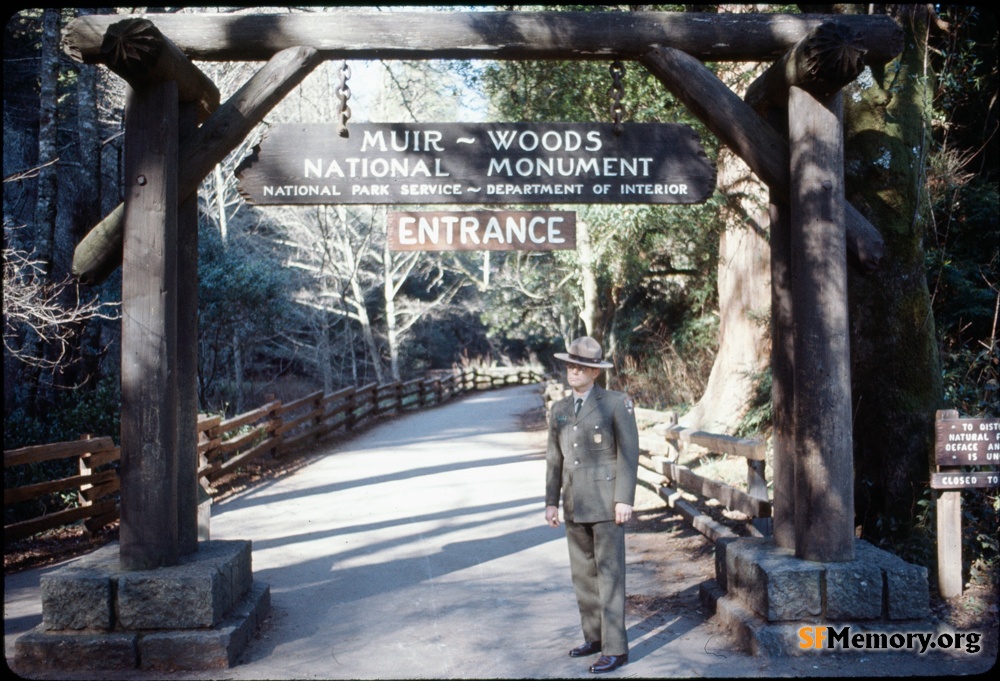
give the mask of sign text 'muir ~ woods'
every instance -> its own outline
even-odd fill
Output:
[[[262,204],[573,204],[612,203],[687,204],[705,202],[715,187],[715,169],[705,154],[693,129],[683,124],[626,124],[621,135],[614,134],[612,124],[558,123],[471,123],[411,124],[351,124],[349,138],[340,138],[332,124],[290,124],[274,126],[237,171],[242,192],[251,203]]]

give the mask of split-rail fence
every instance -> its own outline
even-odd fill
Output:
[[[225,419],[218,415],[201,414],[197,422],[200,483],[209,492],[212,484],[262,456],[277,458],[295,449],[316,443],[336,433],[347,436],[358,427],[389,415],[439,405],[462,393],[513,385],[536,383],[544,378],[539,372],[529,369],[498,369],[482,370],[474,368],[455,372],[439,372],[408,381],[350,387],[330,393],[318,391],[290,402],[275,399],[247,412]],[[8,469],[62,459],[77,459],[77,475],[4,489],[4,509],[21,502],[47,498],[53,494],[76,493],[77,503],[72,506],[8,524],[5,518],[4,543],[25,538],[40,532],[82,521],[89,532],[95,532],[119,518],[119,488],[118,465],[121,450],[110,437],[85,437],[79,440],[26,447],[3,452],[5,473]]]
[[[331,393],[315,392],[290,402],[274,399],[259,407],[227,419],[217,415],[200,414],[197,425],[200,480],[205,491],[212,492],[212,484],[262,456],[278,458],[298,448],[315,444],[337,433],[344,437],[360,426],[389,415],[439,405],[464,392],[540,382],[545,378],[535,370],[471,370],[443,373],[409,381],[349,387]],[[656,491],[669,505],[683,515],[694,528],[712,540],[733,535],[733,531],[704,512],[690,499],[711,500],[746,517],[749,534],[770,534],[771,509],[764,472],[765,444],[757,439],[743,439],[678,427],[676,413],[637,408],[636,415],[640,426],[641,466],[664,477]],[[94,532],[119,519],[117,464],[121,450],[110,437],[84,437],[78,440],[4,451],[4,469],[60,459],[77,459],[77,475],[4,489],[4,507],[57,493],[76,492],[77,505],[4,525],[4,543],[83,520],[88,531]],[[709,456],[720,455],[746,458],[747,481],[745,490],[699,475],[679,461],[690,448]],[[562,395],[564,386],[552,381],[546,390],[548,403]]]

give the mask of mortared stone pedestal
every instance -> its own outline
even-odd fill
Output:
[[[789,655],[810,652],[800,647],[800,628],[805,625],[852,625],[860,630],[869,629],[888,631],[904,626],[911,631],[930,615],[927,569],[907,563],[900,558],[861,540],[856,541],[855,560],[846,562],[816,562],[796,558],[791,550],[778,548],[770,538],[719,539],[716,545],[716,579],[701,586],[701,598],[745,650],[754,654]]]
[[[110,544],[41,578],[43,615],[42,624],[16,641],[15,664],[22,669],[98,670],[109,669],[187,670],[231,667],[271,609],[269,586],[252,580],[251,541],[201,541],[198,552],[182,557],[178,565],[146,571],[125,571],[120,568],[118,543]]]

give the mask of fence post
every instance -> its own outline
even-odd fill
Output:
[[[315,398],[313,407],[317,413],[313,418],[313,429],[315,429],[314,440],[318,442],[321,438],[321,429],[324,419],[323,409],[324,405],[324,399],[326,394],[325,392]]]
[[[961,490],[934,490],[936,510],[937,552],[938,582],[940,593],[945,598],[955,598],[961,596],[963,588],[962,565],[962,507]],[[936,421],[959,418],[959,412],[955,410],[938,410],[935,415]]]
[[[267,425],[265,429],[266,436],[274,441],[270,451],[272,458],[280,458],[280,448],[281,442],[284,436],[275,437],[275,433],[279,431],[284,424],[284,420],[282,410],[283,403],[279,400],[274,400],[275,403],[265,416],[267,420]]]
[[[765,461],[747,459],[748,472],[747,487],[748,493],[753,497],[767,501],[768,495],[765,473]],[[773,533],[772,524],[773,518],[766,518],[754,517],[751,521],[753,526],[765,536],[769,536]]]
[[[79,455],[78,460],[78,471],[81,476],[92,475],[94,471],[89,464],[91,453],[87,452]],[[90,483],[80,485],[77,495],[78,497],[78,502],[81,507],[87,507],[91,506],[93,502],[86,498],[85,491],[93,487]],[[79,440],[92,440],[92,434],[85,434],[80,436]],[[91,534],[90,528],[83,524],[88,535]]]
[[[675,462],[679,462],[680,456],[680,449],[677,441],[669,438],[665,438],[667,450],[667,460]],[[678,423],[678,417],[676,412],[672,411],[668,411],[666,414],[666,418],[665,422],[670,428],[675,427]]]

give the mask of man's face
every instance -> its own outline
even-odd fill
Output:
[[[600,373],[600,369],[571,363],[567,363],[567,381],[571,388],[579,393],[584,393],[592,387],[596,378]]]

